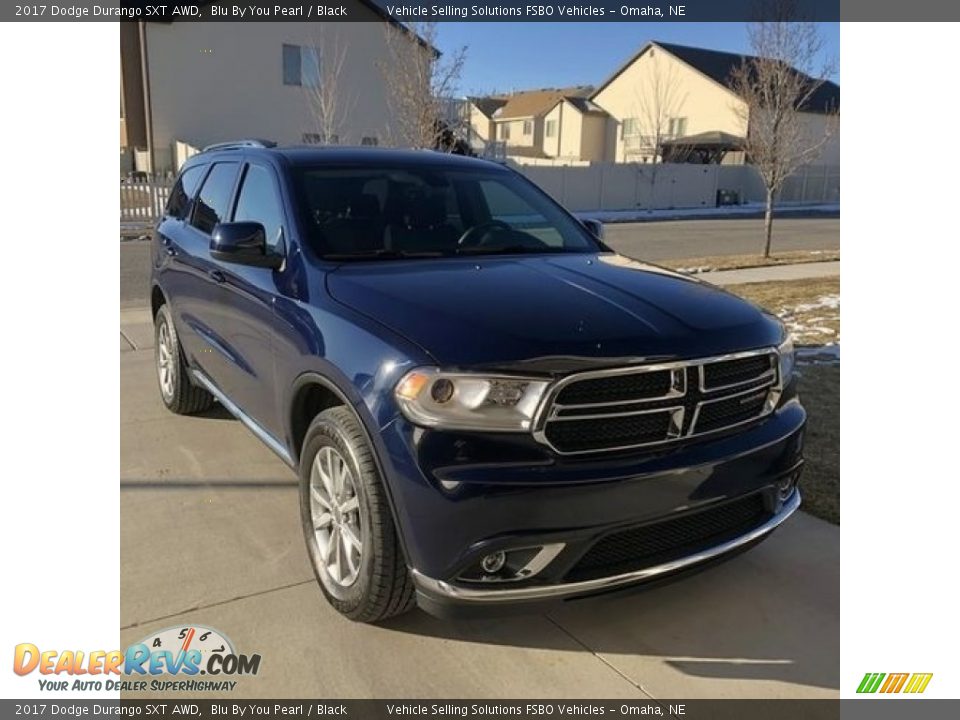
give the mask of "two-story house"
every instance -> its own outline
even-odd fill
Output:
[[[175,171],[178,142],[198,148],[222,140],[260,136],[284,144],[328,142],[375,145],[385,141],[389,126],[390,112],[384,67],[389,65],[388,31],[407,33],[406,27],[390,19],[373,0],[359,0],[350,12],[370,15],[366,22],[155,22],[121,23],[121,151],[136,157],[136,170]],[[324,62],[338,62],[337,91],[346,120],[332,138],[321,137],[323,123],[318,120],[316,96]],[[436,52],[423,42],[408,43],[412,51]]]
[[[656,162],[662,160],[662,146],[684,138],[698,138],[714,143],[721,137],[732,149],[745,134],[744,119],[749,116],[745,103],[736,93],[731,79],[733,72],[749,57],[739,54],[659,42],[649,42],[600,85],[589,99],[609,114],[605,143],[606,160],[620,162]],[[831,82],[824,82],[801,113],[812,137],[822,132],[828,113],[839,110],[839,86]],[[839,133],[835,133],[814,164],[839,165]],[[726,161],[743,162],[743,153],[732,152],[727,155]]]

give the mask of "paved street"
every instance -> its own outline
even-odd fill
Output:
[[[704,220],[607,224],[605,228],[608,243],[618,251],[635,258],[656,261],[670,259],[758,253],[762,247],[762,221],[757,219],[724,219],[720,220]],[[774,251],[838,249],[840,235],[839,218],[778,219],[775,224]],[[129,241],[121,243],[120,256],[121,308],[147,304],[148,299],[149,255],[149,243],[145,241]]]
[[[647,699],[714,697],[837,697],[839,668],[839,528],[800,512],[766,542],[734,560],[683,581],[620,599],[594,599],[564,606],[548,614],[483,621],[442,622],[417,611],[378,626],[362,626],[343,619],[325,604],[308,566],[300,530],[295,475],[219,407],[200,417],[174,417],[159,401],[154,372],[149,312],[144,309],[121,310],[121,640],[124,646],[162,628],[191,623],[207,624],[227,634],[239,652],[262,654],[261,674],[243,679],[230,697],[597,697]]]

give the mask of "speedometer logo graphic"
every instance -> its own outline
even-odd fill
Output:
[[[183,656],[190,651],[198,651],[200,655],[200,662],[196,663],[199,667],[206,667],[211,655],[235,655],[234,647],[230,640],[218,630],[204,625],[193,624],[169,627],[147,636],[141,642],[148,647],[151,652],[170,652],[174,657]]]

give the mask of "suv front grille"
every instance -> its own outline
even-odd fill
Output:
[[[682,558],[742,535],[759,526],[771,516],[760,494],[756,493],[747,497],[681,516],[612,533],[598,540],[568,573],[565,579],[571,582],[618,575]]]
[[[535,436],[560,454],[583,454],[652,446],[723,430],[758,419],[772,410],[778,397],[778,357],[774,350],[766,349],[715,358],[580,373],[566,377],[558,383],[539,418]]]
[[[668,434],[671,420],[671,411],[665,410],[656,412],[632,415],[614,416],[598,419],[580,419],[550,423],[546,431],[546,438],[556,447],[561,447],[568,451],[595,450],[616,447],[637,442],[658,442]]]

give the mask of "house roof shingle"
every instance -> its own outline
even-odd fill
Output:
[[[670,53],[683,62],[730,90],[734,90],[731,79],[733,71],[745,61],[754,60],[754,56],[680,45],[655,41],[647,44],[597,89],[591,97],[594,97],[614,80],[651,47],[656,46]],[[831,81],[825,81],[817,89],[802,110],[820,113],[839,110],[840,102],[840,87]],[[805,78],[815,81],[802,73]]]
[[[573,88],[547,89],[518,92],[500,97],[507,101],[496,113],[494,119],[512,119],[538,116],[547,112],[555,106],[557,102],[566,97],[587,97],[593,92],[593,87],[571,87]]]
[[[469,97],[468,100],[483,114],[487,117],[492,117],[495,112],[506,104],[507,99],[499,97]]]

